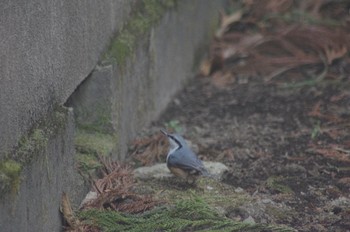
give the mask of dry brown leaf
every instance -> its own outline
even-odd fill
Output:
[[[304,12],[308,12],[314,16],[316,18],[320,18],[320,10],[323,5],[327,2],[329,1],[327,0],[315,0],[311,1],[301,1],[299,8],[300,10]]]
[[[297,24],[290,22],[284,22],[278,17],[274,20],[269,21],[269,25],[265,23],[263,18],[268,14],[275,14],[282,15],[293,8],[318,17],[323,13],[325,6],[332,5],[332,9],[340,9],[344,8],[344,3],[337,3],[327,0],[301,1],[285,0],[245,0],[241,2],[245,5],[244,11],[228,16],[222,15],[222,25],[220,33],[221,37],[217,37],[211,47],[210,56],[208,60],[203,64],[202,73],[207,76],[215,71],[229,67],[234,75],[253,76],[263,76],[266,81],[269,81],[277,76],[292,77],[288,74],[292,72],[302,75],[292,75],[296,77],[305,75],[304,69],[311,67],[309,74],[313,72],[315,76],[326,78],[338,76],[335,69],[327,68],[337,59],[345,58],[349,51],[350,45],[350,34],[346,26],[342,27],[330,27],[314,24]],[[325,71],[320,76],[320,69],[321,65],[326,66]],[[236,27],[231,27],[235,22],[239,22]],[[218,79],[212,82],[221,85],[217,80],[222,80]],[[256,29],[261,29],[257,33]],[[218,78],[215,74],[213,77]]]
[[[341,57],[348,51],[347,42],[347,37],[344,31],[332,29],[326,27],[320,26],[302,26],[300,27],[294,27],[294,29],[289,31],[285,35],[287,40],[288,40],[295,44],[299,47],[306,51],[313,51],[314,54],[323,54],[327,59],[328,64],[331,64],[333,60]]]
[[[122,212],[131,213],[141,213],[153,208],[163,202],[154,200],[152,196],[145,196],[131,195],[125,198],[127,198],[128,199],[121,202],[115,203],[113,205],[114,209]]]
[[[249,50],[264,42],[265,42],[264,38],[262,34],[250,34],[252,35],[247,35],[240,38],[239,42],[232,44],[225,44],[227,45],[222,48],[222,57],[223,59],[227,59],[231,57],[236,55],[240,57],[246,57],[249,52]]]
[[[346,98],[350,97],[350,92],[342,92],[342,93],[332,96],[330,99],[331,102],[337,102],[343,100],[345,98]]]
[[[327,148],[314,148],[310,150],[312,152],[316,154],[318,154],[330,159],[337,160],[343,162],[349,162],[350,164],[350,154],[339,150],[334,148],[329,147]]]
[[[223,73],[220,71],[215,73],[214,73],[211,80],[215,87],[216,86],[218,88],[225,88],[229,86],[231,84],[235,82],[235,79],[233,74],[229,72]]]
[[[230,25],[235,22],[239,21],[242,17],[243,13],[242,11],[238,11],[230,15],[226,15],[225,13],[221,11],[220,14],[221,15],[220,22],[220,27],[216,33],[216,37],[220,38],[227,30]]]
[[[337,115],[332,112],[332,113],[325,112],[325,113],[321,111],[322,109],[321,104],[323,103],[320,101],[316,103],[310,112],[308,112],[308,116],[315,117],[321,119],[327,120],[328,122],[337,123],[343,122],[347,120],[345,119],[344,119]],[[331,130],[329,131],[324,131],[328,133],[329,133],[333,132]],[[332,136],[331,133],[330,135]]]
[[[80,222],[75,216],[69,199],[66,193],[64,191],[62,194],[61,201],[60,210],[66,222],[69,229],[72,230],[73,230],[79,227],[80,223]]]
[[[293,0],[268,0],[266,4],[265,12],[274,13],[278,13],[287,11],[292,5],[293,4]]]
[[[104,166],[102,170],[103,177],[99,179],[93,181],[93,190],[97,193],[97,197],[92,199],[84,204],[81,208],[83,209],[90,208],[106,209],[107,208],[124,212],[133,213],[137,213],[146,211],[163,202],[155,200],[150,196],[146,195],[139,195],[133,192],[134,181],[131,167],[127,165],[123,165],[117,162],[106,160],[101,159],[101,162]]]
[[[225,160],[234,161],[235,159],[235,157],[234,152],[232,148],[227,148],[229,149],[226,149],[219,154],[216,158],[216,159],[221,160]]]
[[[323,155],[323,156],[334,159],[344,162],[350,162],[350,159],[349,154],[341,152],[342,151],[327,149],[317,149],[316,152]]]
[[[339,185],[340,184],[342,184],[350,187],[350,177],[344,177],[338,180]]]
[[[342,43],[338,49],[330,47],[326,48],[325,49],[325,55],[327,59],[327,63],[330,64],[336,59],[338,59],[342,57],[348,53],[348,48],[343,44]]]
[[[201,62],[199,70],[200,75],[205,76],[205,77],[210,75],[212,63],[209,59],[205,59]]]
[[[167,152],[168,149],[166,145],[168,141],[165,136],[161,133],[160,132],[148,137],[144,138],[135,140],[132,143],[133,148],[130,155],[133,158],[139,161],[144,165],[151,165],[157,162],[164,162]]]
[[[313,107],[311,111],[309,113],[308,111],[308,116],[316,117],[320,117],[322,115],[321,110],[321,106],[322,102],[320,101],[318,101]]]
[[[293,4],[293,0],[246,0],[242,2],[249,13],[255,20],[259,20],[265,16],[270,13],[280,13],[285,12],[291,8]]]
[[[340,138],[346,135],[348,132],[341,127],[343,126],[336,126],[338,127],[322,128],[320,132],[323,134],[326,134],[330,137],[335,140]]]

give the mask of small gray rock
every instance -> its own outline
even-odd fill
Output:
[[[140,167],[134,170],[134,174],[135,178],[146,180],[147,179],[164,179],[169,178],[174,176],[170,173],[170,172],[165,163],[160,163],[162,164],[156,164],[152,166],[148,167]],[[208,162],[203,162],[204,165],[209,172],[211,174],[216,177],[221,178],[222,174],[229,169],[228,168],[227,166],[219,162],[212,162],[206,161]]]

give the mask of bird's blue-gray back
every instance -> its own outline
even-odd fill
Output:
[[[191,149],[183,149],[188,147],[185,143],[182,149],[176,150],[173,154],[169,156],[169,160],[172,165],[170,166],[180,167],[187,170],[196,170],[202,173],[204,168],[203,164],[199,158],[193,153]]]

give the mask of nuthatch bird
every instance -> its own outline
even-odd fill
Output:
[[[196,179],[199,175],[208,176],[210,175],[204,166],[202,162],[189,147],[183,137],[177,134],[170,134],[163,130],[160,131],[167,136],[170,143],[170,149],[167,156],[166,160],[167,166],[172,173],[176,176],[186,179],[190,183],[194,183]]]

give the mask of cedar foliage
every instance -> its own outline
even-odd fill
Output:
[[[294,231],[293,229],[282,226],[259,224],[254,224],[234,221],[220,215],[207,204],[199,197],[194,196],[189,199],[178,201],[175,206],[161,207],[140,215],[125,214],[117,211],[92,209],[80,213],[79,217],[85,222],[87,226],[98,228],[102,231],[114,232],[115,231],[130,231],[134,232],[149,231],[235,231],[272,231],[283,232]]]

